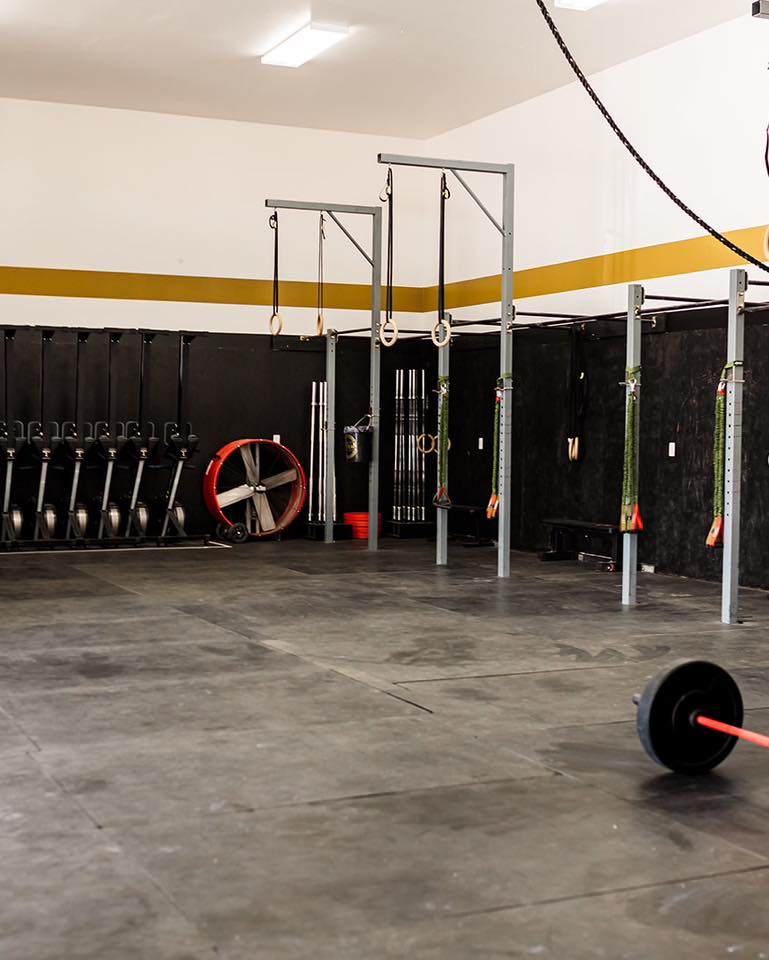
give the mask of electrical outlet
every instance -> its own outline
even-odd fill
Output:
[[[643,564],[640,565],[640,569],[642,573],[655,574],[655,565],[651,564]]]
[[[281,435],[279,434],[274,434],[272,439],[274,443],[280,444],[281,442]]]
[[[484,438],[479,436],[478,441],[478,450],[481,451],[484,449]]]
[[[676,443],[671,441],[668,445],[668,458],[676,458]]]

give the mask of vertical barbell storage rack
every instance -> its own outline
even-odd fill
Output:
[[[472,199],[501,235],[502,243],[500,350],[500,377],[503,382],[500,434],[499,467],[498,558],[497,571],[499,577],[510,577],[511,511],[512,397],[513,329],[515,317],[513,296],[514,208],[515,165],[379,153],[378,162],[385,165],[430,168],[448,171],[455,177]],[[464,178],[462,173],[479,173],[502,176],[502,224],[498,222]],[[447,556],[448,524],[438,524],[436,555],[438,564]]]
[[[369,514],[368,537],[368,549],[375,552],[378,548],[380,414],[380,374],[381,360],[379,334],[381,306],[382,244],[382,207],[345,204],[267,199],[264,206],[273,209],[309,211],[328,215],[371,267],[370,389],[369,394],[371,423],[373,430],[371,460],[369,466],[368,499]],[[335,477],[335,396],[336,374],[336,331],[330,331],[326,338],[326,374],[328,383],[327,430],[325,488],[326,513],[324,539],[328,543],[333,542],[333,512]],[[359,215],[372,217],[372,238],[371,255],[364,249],[338,217],[342,215]]]

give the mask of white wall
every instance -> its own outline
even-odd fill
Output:
[[[378,150],[409,150],[410,143],[367,136],[119,110],[0,99],[0,265],[230,277],[263,278],[272,276],[272,239],[265,197],[374,205],[386,173],[375,161]],[[266,332],[270,309],[233,306],[0,296],[0,319],[10,322],[132,326]],[[315,280],[317,269],[317,214],[286,212],[281,215],[281,276],[286,279]],[[420,283],[418,253],[426,199],[418,188],[410,195],[404,193],[398,220],[399,282]],[[371,269],[332,222],[327,225],[326,279],[332,281],[369,283]],[[286,310],[287,332],[308,333],[314,329],[314,311]],[[370,249],[370,218],[356,217],[347,221],[352,232]],[[367,323],[367,316],[327,311],[327,322],[340,326]]]
[[[769,223],[769,181],[764,165],[767,110],[769,22],[743,17],[591,77],[598,92],[632,142],[683,200],[721,231]],[[575,83],[437,138],[429,146],[434,155],[516,163],[516,268],[526,268],[697,236],[704,232],[675,207],[630,158],[580,86]],[[499,237],[463,197],[452,208],[449,271],[453,279],[490,274],[499,269]],[[585,310],[614,309],[625,304],[626,290],[607,289],[525,301],[525,306]],[[724,296],[728,290],[722,270],[677,280],[648,281],[648,290]],[[473,182],[492,210],[499,212],[499,186],[492,178],[476,176]]]
[[[700,231],[635,166],[577,83],[427,142],[47,103],[0,100],[0,264],[234,277],[270,277],[272,268],[271,237],[263,202],[265,196],[375,204],[385,176],[375,157],[380,150],[513,162],[517,164],[516,265],[519,269],[700,235]],[[596,75],[594,84],[631,139],[684,200],[722,231],[769,222],[769,180],[762,164],[767,111],[767,23],[747,16]],[[265,332],[269,309],[198,304],[74,300],[0,296],[0,319],[8,322],[143,326]],[[437,172],[397,169],[397,283],[419,285],[435,282],[437,265]],[[449,280],[489,274],[499,271],[499,237],[455,183],[449,213]],[[313,280],[316,270],[316,218],[298,212],[281,216],[282,277]],[[524,302],[521,307],[594,311],[623,306],[625,289],[605,288]],[[367,283],[368,265],[329,224],[326,279]],[[650,281],[648,290],[725,296],[723,271],[674,280]],[[493,211],[500,213],[498,178],[475,176],[473,183]],[[308,333],[314,328],[314,311],[287,311],[287,332]],[[328,321],[341,328],[368,322],[364,314],[328,312]],[[488,316],[493,310],[483,307],[465,313]]]

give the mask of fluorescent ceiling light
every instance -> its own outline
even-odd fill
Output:
[[[555,0],[555,6],[557,7],[582,11],[586,11],[598,6],[606,2],[606,0]]]
[[[348,29],[344,27],[333,27],[310,23],[293,34],[266,53],[261,58],[262,64],[292,67],[298,67],[315,57],[341,40],[348,34]]]

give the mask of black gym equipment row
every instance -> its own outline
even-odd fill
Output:
[[[46,417],[46,369],[54,336],[54,330],[43,330],[41,336],[41,352],[39,408],[39,420],[28,424],[28,443],[39,460],[40,465],[35,505],[35,513],[33,539],[49,541],[55,537],[58,522],[58,514],[54,504],[46,500],[48,478],[52,461],[62,442],[61,432],[55,423],[49,423]]]
[[[108,417],[106,421],[98,421],[95,426],[96,449],[106,465],[104,482],[98,512],[97,539],[106,538],[112,539],[118,536],[121,524],[121,514],[119,506],[112,498],[116,464],[129,440],[126,434],[125,424],[117,422],[113,386],[115,359],[115,350],[122,337],[122,331],[111,331],[108,338],[107,379],[107,403]]]
[[[184,524],[186,516],[183,504],[176,499],[183,469],[196,450],[200,439],[192,433],[191,423],[185,421],[188,384],[190,345],[194,339],[194,335],[182,333],[179,337],[178,355],[177,406],[176,421],[166,423],[164,432],[166,456],[172,461],[173,465],[165,503],[165,507],[160,536],[165,539],[170,525],[180,537],[186,536]]]
[[[148,504],[141,499],[142,486],[147,466],[154,458],[160,442],[154,423],[144,420],[148,357],[156,334],[152,332],[146,332],[141,335],[139,365],[138,404],[135,420],[129,422],[126,426],[131,451],[136,462],[130,489],[124,536],[129,539],[134,536],[140,539],[144,538],[148,531],[150,515]]]
[[[17,455],[23,447],[26,441],[23,424],[16,422],[10,426],[3,421],[0,425],[0,448],[5,466],[2,507],[2,528],[0,532],[0,539],[9,542],[18,542],[22,531],[23,519],[23,514],[20,507],[11,502],[14,471],[16,463]]]
[[[86,505],[78,500],[83,464],[95,441],[92,424],[80,423],[80,407],[82,346],[88,342],[90,332],[78,331],[76,338],[76,353],[74,379],[74,420],[65,422],[62,426],[63,447],[69,452],[73,465],[66,517],[67,517],[64,537],[65,541],[79,541],[85,538],[88,525],[88,511]]]
[[[12,543],[17,543],[21,535],[23,523],[23,514],[20,507],[12,502],[13,482],[17,456],[26,444],[26,437],[23,424],[18,421],[11,421],[9,391],[9,368],[12,361],[12,350],[15,339],[15,330],[5,330],[4,338],[3,370],[4,374],[3,399],[3,408],[0,420],[0,452],[5,469],[2,500],[2,518],[0,526],[0,541]]]
[[[39,419],[26,424],[11,418],[13,400],[9,386],[17,328],[6,328],[3,333],[3,386],[0,395],[0,457],[2,461],[0,549],[148,545],[200,541],[207,542],[208,537],[189,538],[185,529],[186,509],[179,498],[183,471],[195,452],[198,441],[185,417],[190,345],[195,335],[180,333],[178,337],[178,372],[175,419],[166,423],[161,442],[153,423],[144,421],[145,390],[153,332],[141,333],[136,420],[118,420],[115,381],[117,376],[119,347],[125,331],[98,331],[107,334],[106,383],[106,416],[92,424],[83,420],[83,390],[87,368],[84,358],[92,331],[76,331],[72,397],[73,418],[59,423],[48,420],[47,381],[57,334],[52,329],[41,330],[39,400]],[[153,512],[144,500],[148,468],[168,473],[169,481]],[[60,487],[59,506],[50,488]],[[14,500],[23,487],[23,504]]]

